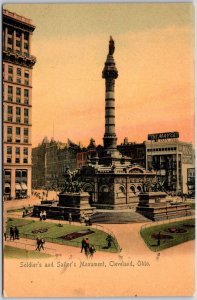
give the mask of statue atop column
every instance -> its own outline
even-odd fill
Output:
[[[109,44],[109,55],[113,55],[113,54],[115,50],[115,44],[113,39],[111,35],[110,37]]]

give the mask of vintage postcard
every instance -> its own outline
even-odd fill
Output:
[[[165,3],[118,3],[4,4],[2,11],[2,64],[3,150],[3,288],[5,297],[130,297],[153,296],[193,296],[195,292],[195,184],[194,135],[194,5],[190,3]]]

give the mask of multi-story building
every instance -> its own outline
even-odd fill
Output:
[[[141,143],[129,142],[127,137],[126,139],[125,137],[124,142],[117,146],[117,148],[120,152],[123,155],[131,158],[131,163],[133,164],[137,164],[145,168],[146,166],[146,147],[145,142]]]
[[[77,159],[76,159],[79,148],[76,144],[70,143],[66,143],[58,142],[52,139],[50,142],[45,138],[39,146],[32,149],[32,184],[33,188],[51,188],[64,187],[65,179],[64,175],[68,167],[72,171],[77,168]]]
[[[33,32],[35,28],[31,20],[7,10],[3,10],[3,154],[4,176],[4,199],[15,199],[25,197],[31,194],[31,139],[32,117],[32,70],[36,60],[35,56],[31,55],[31,41]]]
[[[188,170],[194,167],[194,151],[191,143],[182,142],[176,139],[177,140],[168,140],[146,141],[146,169],[153,169],[157,171],[157,174],[161,181],[164,187],[167,191],[171,191],[177,193],[182,193],[186,194],[189,192],[188,187]]]

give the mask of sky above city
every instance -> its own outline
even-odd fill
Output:
[[[67,137],[74,142],[87,146],[91,137],[95,139],[97,145],[103,143],[105,104],[105,83],[102,77],[102,72],[108,51],[109,36],[112,35],[115,42],[115,50],[114,57],[119,74],[115,84],[116,114],[116,133],[120,144],[126,136],[132,142],[141,142],[146,140],[149,133],[173,131],[180,131],[180,140],[194,143],[194,6],[188,3],[126,4],[95,4],[8,4],[3,7],[31,19],[36,27],[32,41],[32,54],[38,58],[33,70],[32,146],[37,146],[46,136],[66,143]]]

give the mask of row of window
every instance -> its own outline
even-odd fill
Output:
[[[7,106],[7,114],[12,115],[13,114],[14,108],[13,106]],[[21,109],[22,111],[21,107],[16,107],[16,115],[19,115],[20,117],[21,113]],[[24,109],[24,116],[27,117],[29,116],[29,109],[25,108]]]
[[[13,46],[13,42],[15,42],[15,45],[17,47],[21,48],[22,46],[22,41],[19,37],[19,39],[14,39],[16,40],[14,41],[13,37],[9,37],[8,35],[7,40],[8,46],[11,47]],[[25,41],[24,39],[24,43],[23,45],[24,49],[29,50],[29,45],[28,41]]]
[[[7,101],[19,104],[21,104],[29,105],[29,98],[24,98],[24,102],[22,104],[21,100],[21,97],[16,97],[15,102],[13,100],[13,96],[12,95],[8,95],[7,100]]]
[[[29,80],[24,79],[23,83],[22,84],[21,78],[16,78],[16,79],[15,83],[20,84],[29,85]],[[9,75],[7,79],[8,81],[9,82],[15,82],[13,80],[13,76],[11,76]],[[4,78],[5,79],[6,81],[6,78]]]
[[[173,151],[177,150],[177,147],[169,147],[167,148],[159,148],[147,149],[147,152],[151,152],[164,151]]]
[[[12,157],[7,157],[7,163],[12,163]],[[17,157],[15,159],[15,163],[21,163],[21,159]],[[28,159],[27,158],[23,158],[22,162],[23,160],[23,163],[28,163]]]
[[[12,123],[14,122],[18,124],[22,124],[29,125],[29,118],[28,117],[24,117],[23,122],[22,123],[21,117],[17,117],[17,115],[15,119],[11,116],[8,116],[7,118],[7,122]]]
[[[8,85],[8,93],[9,95],[13,95],[13,88],[15,87],[11,86]],[[16,94],[17,96],[21,96],[21,90],[23,90],[19,87],[16,87]],[[29,89],[24,89],[23,92],[24,97],[29,97]]]
[[[17,30],[15,30],[16,37],[19,38],[22,36],[22,32],[24,36],[24,40],[28,40],[29,34],[28,32],[24,32]],[[14,31],[13,28],[8,28],[7,31],[8,35],[13,35]]]
[[[16,155],[20,155],[20,153],[22,149],[21,147],[15,147],[15,153]],[[13,151],[13,147],[11,146],[7,146],[7,154],[12,154]],[[23,148],[23,153],[24,155],[28,155],[28,148],[26,147]]]
[[[24,178],[26,177],[27,179],[27,170],[17,170],[16,169],[15,174],[16,179],[17,177],[22,178],[20,177]],[[10,178],[11,180],[11,170],[9,170],[5,169],[4,171],[4,175],[5,179],[6,179]]]
[[[10,126],[8,126],[7,129],[7,135],[11,135],[13,132],[13,128]],[[16,135],[20,135],[22,131],[21,129],[23,128],[19,127],[16,127],[15,130]],[[29,132],[28,128],[24,128],[23,130],[24,136],[28,136]]]
[[[14,139],[11,137],[13,136],[7,136],[7,143],[12,143],[13,142],[18,143],[22,143],[23,141],[24,144],[28,144],[28,137],[24,137],[23,140],[19,137],[16,137],[14,142]]]
[[[29,79],[29,72],[28,70],[24,70],[24,72],[22,75],[22,68],[18,67],[17,67],[10,65],[7,66],[8,65],[3,64],[3,73],[5,70],[6,66],[8,67],[8,73],[9,75],[13,75],[15,71],[17,73],[15,74],[19,77],[21,77],[24,73],[24,77],[28,79]]]

